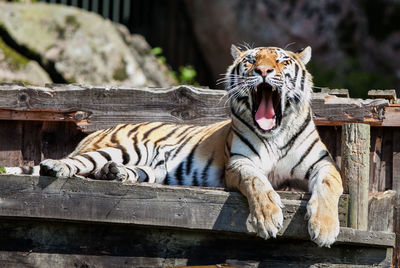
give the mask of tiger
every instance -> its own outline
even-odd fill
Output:
[[[307,205],[308,230],[311,240],[319,246],[330,247],[335,241],[339,233],[338,202],[343,190],[340,173],[326,147],[321,140],[312,119],[311,100],[313,84],[311,75],[305,67],[311,58],[311,46],[295,52],[276,47],[240,48],[232,44],[231,51],[233,62],[228,68],[224,78],[231,112],[231,119],[204,126],[186,125],[158,122],[152,122],[133,124],[122,124],[92,133],[82,140],[71,154],[59,160],[47,159],[40,163],[39,174],[61,178],[80,176],[103,180],[114,180],[127,183],[145,182],[172,185],[185,185],[215,187],[224,187],[230,190],[240,191],[247,199],[250,211],[250,220],[256,231],[257,235],[265,239],[275,238],[283,224],[282,203],[279,195],[276,190],[283,185],[295,184],[304,186],[312,193]]]

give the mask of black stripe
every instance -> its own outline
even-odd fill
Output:
[[[92,148],[99,148],[98,144],[102,142],[105,138],[107,138],[109,133],[114,129],[116,128],[114,127],[115,128],[110,128],[100,132],[96,137],[97,141],[92,144]],[[86,144],[82,147],[86,147],[87,146],[87,142]],[[102,136],[101,138],[99,137]]]
[[[136,170],[134,170],[136,169],[129,166],[124,167],[128,170],[132,172],[135,177],[135,178],[137,182],[139,178],[139,176]]]
[[[205,167],[201,173],[201,176],[202,186],[207,186],[207,174],[211,165],[214,160],[214,151],[212,155],[208,160]]]
[[[243,103],[246,107],[246,109],[250,110],[251,109],[250,106],[249,100],[248,96],[241,96],[234,99],[238,100],[236,101],[239,102]]]
[[[301,83],[301,91],[304,91],[304,87],[305,77],[305,71],[303,68],[302,72]]]
[[[175,143],[178,144],[189,134],[195,131],[196,131],[197,128],[199,128],[199,126],[192,125],[190,126],[189,126],[185,129],[179,134],[177,135],[176,139],[180,138],[180,140],[177,140],[179,141]]]
[[[139,124],[130,130],[127,135],[129,137],[133,134],[142,126],[146,125],[148,123],[141,123],[143,124]]]
[[[325,152],[320,156],[320,158],[313,163],[309,168],[306,173],[305,178],[306,179],[308,180],[311,173],[315,165],[323,159],[328,156],[329,156],[329,153],[327,151],[323,151]]]
[[[97,152],[104,157],[107,161],[111,161],[112,159],[110,155],[108,153],[101,150],[98,150]]]
[[[127,151],[126,148],[120,145],[117,145],[116,148],[120,150],[122,154],[122,158],[123,160],[122,164],[124,165],[128,164],[130,160],[130,156]]]
[[[158,143],[160,143],[160,142],[165,140],[171,137],[178,129],[178,127],[175,127],[174,129],[163,137],[155,141],[154,142],[155,147],[157,147]]]
[[[167,172],[166,176],[163,182],[164,185],[170,185],[170,180],[169,173]]]
[[[165,164],[165,160],[161,160],[159,161],[155,164],[154,169],[155,169],[159,166]]]
[[[146,151],[146,153],[145,151],[146,157],[145,163],[147,166],[148,161],[149,153],[147,145],[149,141],[147,141],[143,144]]]
[[[251,160],[249,157],[239,153],[232,153],[231,151],[230,156],[230,157],[237,156],[243,157],[248,159]]]
[[[188,157],[186,161],[186,175],[190,175],[188,174],[190,173],[193,160],[195,152],[199,145],[201,141],[198,141],[200,142],[196,144],[193,148],[188,156]]]
[[[183,168],[184,162],[181,162],[179,166],[177,168],[174,175],[175,175],[175,179],[177,180],[178,185],[183,185],[183,176],[182,178],[183,172]]]
[[[236,75],[239,75],[240,64],[242,63],[238,63],[235,67],[234,69],[236,70],[234,70]]]
[[[143,140],[147,139],[150,134],[155,130],[165,125],[163,124],[162,123],[146,131],[143,135]]]
[[[316,129],[312,129],[314,130],[310,131],[310,133],[299,143],[297,147],[301,146],[304,142],[308,140],[311,135],[315,132],[316,132]]]
[[[176,143],[181,145],[175,151],[173,156],[171,156],[172,158],[176,157],[183,148],[194,136],[203,131],[204,130],[200,128],[196,128],[195,130],[199,130],[193,134],[192,135],[192,131],[188,133]],[[187,138],[186,139],[186,140],[183,139]],[[184,140],[183,142],[181,141]]]
[[[233,132],[238,136],[240,140],[250,148],[253,152],[255,154],[260,158],[260,156],[258,152],[254,147],[249,140],[248,140],[237,131],[234,129],[233,128]]]
[[[79,159],[75,157],[73,157],[69,158],[80,163],[85,167],[87,167],[85,163]]]
[[[197,170],[195,170],[192,176],[192,185],[195,186],[199,186],[198,177],[197,179],[198,173],[197,175]]]
[[[96,170],[97,168],[97,164],[95,160],[89,155],[85,154],[82,154],[80,155],[90,161],[93,165],[94,166],[92,170]]]
[[[238,115],[236,113],[233,109],[232,107],[231,110],[232,115],[233,115],[243,124],[248,128],[250,129],[248,130],[252,130],[250,131],[256,133],[255,130],[255,128],[249,124],[249,123],[245,121]]]
[[[278,149],[283,150],[284,150],[289,147],[290,148],[294,143],[295,141],[299,136],[306,128],[310,122],[311,120],[311,113],[308,113],[307,117],[303,123],[300,128],[296,133],[296,134],[292,136],[292,138],[282,147]],[[288,149],[285,153],[280,159],[284,158],[287,154],[289,150],[290,149]]]
[[[138,158],[135,164],[136,166],[140,161],[142,156],[139,148],[137,144],[138,142],[137,135],[135,135],[134,139],[133,137],[133,142],[134,150],[138,157]]]
[[[295,174],[294,173],[295,168],[300,165],[305,158],[310,152],[314,146],[319,140],[319,138],[316,138],[310,145],[305,152],[301,157],[297,163],[293,167],[291,170],[291,175]]]
[[[125,125],[122,125],[119,127],[112,133],[111,138],[111,142],[115,143],[119,143],[116,139],[117,133],[122,129],[128,126],[128,124],[123,124]]]
[[[297,63],[294,63],[295,67],[295,75],[293,79],[294,83],[296,83],[299,69],[299,67]]]

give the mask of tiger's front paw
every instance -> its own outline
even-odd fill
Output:
[[[50,176],[58,178],[66,178],[70,177],[76,173],[71,169],[71,168],[61,161],[59,160],[48,159],[43,161],[40,164],[40,170],[39,174],[42,176]]]
[[[104,165],[100,171],[96,176],[96,179],[107,180],[125,181],[128,177],[128,173],[124,165],[111,161],[109,161]]]
[[[248,196],[249,203],[252,223],[257,232],[257,235],[265,239],[267,239],[271,237],[275,238],[278,232],[281,228],[283,223],[283,218],[282,209],[283,205],[278,194],[273,190],[266,191],[256,191],[250,196]]]
[[[311,198],[307,206],[307,212],[306,217],[309,218],[308,225],[308,230],[312,241],[314,241],[318,246],[323,247],[321,246],[330,247],[334,243],[339,233],[340,229],[339,219],[338,214],[338,205],[336,200],[322,199],[315,198]]]

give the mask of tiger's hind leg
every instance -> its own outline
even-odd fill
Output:
[[[126,165],[121,164],[113,161],[108,161],[102,168],[99,172],[95,174],[95,179],[106,180],[113,180],[132,183],[137,182],[147,182],[152,183],[156,182],[156,175],[155,171],[150,167],[146,166]]]
[[[58,178],[67,178],[75,175],[86,176],[97,174],[102,168],[105,165],[110,161],[113,161],[117,163],[124,163],[124,159],[127,158],[124,153],[121,149],[110,147],[106,147],[108,148],[103,148],[96,151],[92,151],[79,154],[73,154],[65,158],[59,160],[47,159],[40,163],[40,175],[47,176],[52,176]]]

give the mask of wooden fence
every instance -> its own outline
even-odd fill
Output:
[[[330,249],[316,247],[308,238],[304,216],[304,208],[308,194],[280,193],[286,205],[284,227],[277,240],[266,241],[253,237],[254,231],[247,223],[248,210],[246,201],[240,194],[224,192],[220,189],[209,189],[147,185],[129,186],[112,182],[34,177],[0,176],[0,263],[14,265],[21,264],[51,267],[55,265],[140,266],[187,265],[217,263],[227,263],[240,266],[301,264],[305,267],[315,264],[377,266],[385,267],[391,264],[394,241],[393,230],[399,230],[396,212],[395,193],[387,189],[399,190],[400,179],[399,168],[400,108],[393,96],[385,92],[371,92],[371,97],[380,97],[366,100],[343,98],[341,90],[313,94],[313,116],[322,137],[339,165],[341,164],[341,126],[345,123],[365,123],[371,125],[371,169],[369,181],[368,222],[367,231],[347,228],[349,196],[342,195],[340,209],[341,233],[336,244]],[[90,87],[75,85],[49,85],[42,87],[5,84],[0,87],[0,166],[38,164],[43,158],[59,158],[70,152],[87,133],[119,123],[133,123],[147,121],[163,121],[179,123],[206,124],[229,118],[229,109],[222,91],[183,86],[167,89],[141,89]],[[396,251],[393,262],[398,263]]]

